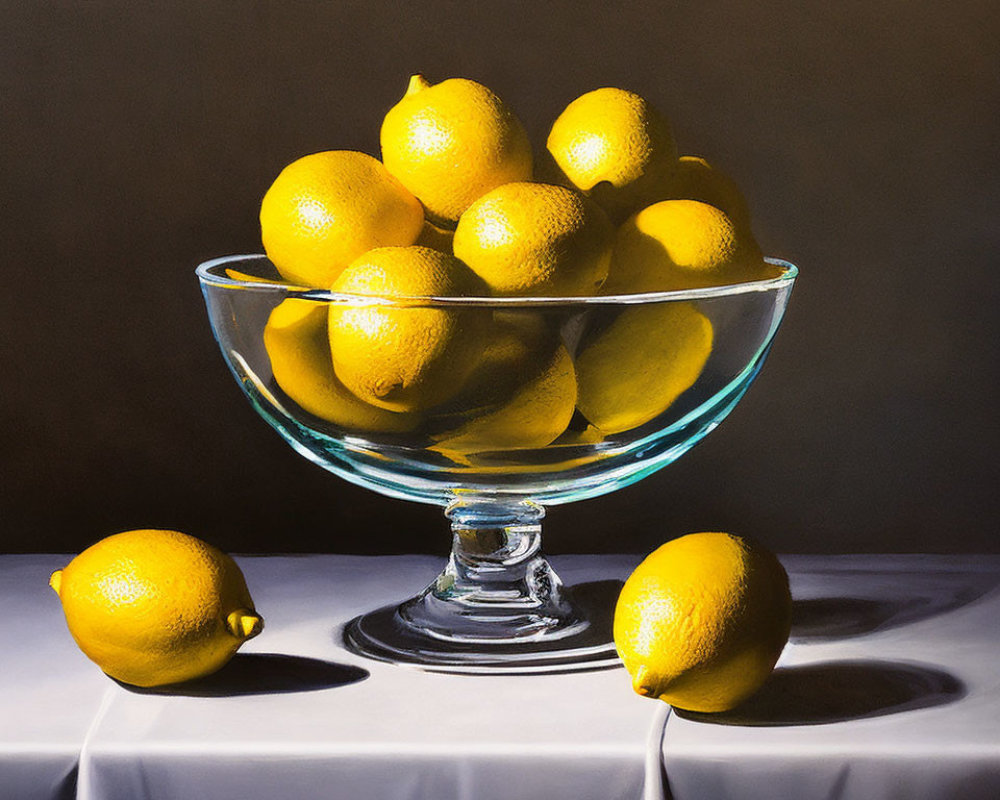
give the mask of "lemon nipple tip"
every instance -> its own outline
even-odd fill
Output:
[[[229,614],[227,618],[227,627],[233,635],[242,640],[246,640],[252,638],[261,632],[264,624],[262,618],[246,609],[240,609]]]
[[[411,75],[405,96],[409,96],[429,87],[431,85],[421,73]]]
[[[638,668],[633,678],[632,685],[635,692],[640,695],[646,697],[654,696],[654,691],[651,685],[652,681],[650,680],[651,676],[647,668],[644,666]]]

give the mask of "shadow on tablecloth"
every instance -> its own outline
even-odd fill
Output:
[[[206,677],[184,683],[145,688],[119,683],[124,688],[134,693],[202,697],[223,697],[313,691],[334,688],[359,682],[369,677],[370,672],[357,666],[292,655],[259,653],[237,653],[221,670]]]
[[[49,796],[54,800],[75,800],[78,796],[77,788],[78,784],[78,776],[79,768],[78,764],[73,764],[67,773],[53,786]]]
[[[939,669],[905,662],[859,660],[817,663],[776,669],[759,692],[734,710],[716,713],[699,713],[675,709],[677,715],[690,720],[713,724],[751,726],[793,726],[826,724],[893,714],[955,702],[967,693],[964,684],[952,675]]]
[[[836,572],[839,581],[854,579],[859,589],[867,590],[854,596],[837,596],[804,598],[796,597],[793,604],[791,641],[821,641],[864,635],[918,622],[949,613],[978,600],[998,588],[996,573],[973,573],[922,574],[912,573],[880,574],[861,570]]]

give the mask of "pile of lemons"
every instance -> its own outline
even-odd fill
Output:
[[[263,246],[282,278],[295,285],[377,297],[575,297],[689,289],[761,279],[768,269],[750,230],[747,205],[731,180],[699,157],[679,157],[669,123],[644,98],[623,89],[602,88],[575,99],[554,119],[543,155],[536,160],[521,121],[492,90],[470,79],[453,78],[434,85],[416,74],[403,98],[385,114],[380,136],[382,161],[357,151],[327,151],[301,157],[282,170],[263,198],[260,216]],[[544,447],[562,436],[576,413],[585,421],[590,442],[641,426],[661,414],[697,380],[713,347],[713,325],[694,305],[675,302],[631,306],[598,332],[585,332],[571,351],[541,313],[470,306],[343,305],[288,299],[272,312],[263,335],[276,383],[305,412],[345,430],[366,433],[431,432],[435,449],[459,455],[491,450]]]

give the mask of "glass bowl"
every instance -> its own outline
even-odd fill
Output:
[[[448,565],[431,585],[397,607],[377,609],[352,621],[343,632],[348,647],[373,658],[449,671],[522,671],[589,669],[617,662],[608,626],[598,622],[582,597],[572,597],[541,553],[540,524],[546,506],[594,497],[627,486],[673,462],[715,428],[739,401],[760,370],[783,315],[798,269],[787,262],[767,258],[767,274],[759,280],[726,286],[634,295],[560,298],[406,298],[345,295],[286,284],[265,255],[238,255],[209,260],[197,269],[214,334],[231,371],[255,409],[298,453],[346,480],[389,496],[443,506],[452,526],[453,546]],[[449,345],[424,358],[431,346],[411,343],[446,328]],[[418,362],[423,370],[417,395],[400,376]]]

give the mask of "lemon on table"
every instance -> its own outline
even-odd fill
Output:
[[[677,165],[677,148],[669,123],[644,98],[627,90],[607,87],[588,92],[570,103],[553,123],[547,141],[547,149],[566,182],[596,200],[616,223],[636,211],[663,198],[665,187]]]
[[[766,267],[758,246],[747,231],[739,230],[724,212],[714,206],[699,201],[680,199],[659,202],[635,214],[618,229],[608,278],[601,290],[605,294],[617,294],[692,289],[741,282],[759,277]]]
[[[580,343],[575,362],[578,386],[577,406],[584,417],[602,434],[613,434],[637,428],[660,415],[698,380],[711,353],[714,335],[711,321],[691,304],[671,302],[630,306],[625,308],[607,325],[586,334]]]
[[[330,348],[336,376],[348,389],[365,402],[394,411],[423,411],[457,394],[476,365],[486,343],[491,321],[490,309],[476,306],[430,307],[404,298],[482,296],[487,290],[474,273],[454,257],[431,248],[412,246],[380,248],[369,251],[346,268],[331,288],[335,292],[368,296],[376,299],[330,304],[328,326]],[[401,298],[397,304],[387,304],[384,298]]]
[[[262,240],[266,253],[283,277],[292,283],[326,289],[349,263],[369,249],[385,246],[405,246],[415,243],[423,228],[424,216],[420,202],[395,179],[378,160],[361,152],[341,150],[316,153],[298,159],[284,168],[263,197],[260,213]]]
[[[564,187],[519,181],[501,186],[477,199],[460,218],[453,243],[454,253],[485,281],[495,295],[574,296],[594,294],[604,281],[609,267],[614,231],[609,219],[598,206],[578,193]]]
[[[432,221],[453,224],[474,200],[497,186],[514,181],[530,180],[532,173],[531,146],[523,126],[507,105],[490,89],[472,80],[454,78],[432,85],[421,75],[414,75],[403,98],[386,114],[380,132],[382,158],[388,170],[423,203]]]
[[[435,436],[434,450],[459,454],[520,448],[537,448],[547,446],[565,431],[574,413],[577,389],[573,363],[557,332],[534,312],[497,312],[492,332],[479,363],[454,401],[457,411],[446,418],[446,432]]]
[[[769,676],[788,638],[792,611],[787,574],[775,556],[756,542],[726,533],[693,533],[666,543],[647,557],[628,578],[619,597],[614,616],[614,642],[638,694],[658,698],[681,709],[705,712],[723,711],[735,706],[755,692]]]
[[[264,622],[255,610],[241,571],[230,557],[195,537],[170,530],[134,530],[107,537],[79,554],[63,569],[52,573],[50,584],[60,597],[69,630],[83,652],[111,677],[130,684],[146,687],[174,683],[204,676],[224,666],[241,644],[261,631]]]
[[[284,300],[270,314],[264,329],[263,340],[271,365],[274,379],[285,393],[308,413],[351,431],[376,432],[404,432],[412,430],[420,420],[419,415],[394,412],[365,403],[348,390],[336,377],[330,350],[328,328],[328,303],[291,298]]]

